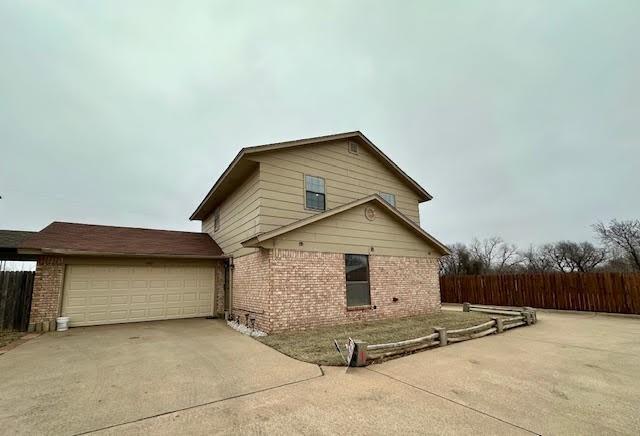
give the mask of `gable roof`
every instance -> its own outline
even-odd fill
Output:
[[[366,203],[374,202],[403,224],[421,238],[427,242],[433,245],[444,255],[450,254],[450,250],[443,244],[424,230],[418,225],[395,208],[391,206],[377,194],[373,194],[368,196],[332,209],[289,224],[268,232],[259,234],[242,242],[242,246],[251,247],[257,246],[261,243],[289,232],[325,219]]]
[[[349,132],[282,142],[242,148],[213,186],[189,218],[191,220],[204,220],[218,201],[219,202],[234,189],[226,186],[230,181],[232,185],[246,176],[248,172],[252,170],[258,165],[254,162],[249,162],[243,157],[256,153],[306,145],[349,139],[357,140],[361,144],[369,148],[377,158],[408,185],[411,189],[417,193],[421,202],[431,200],[433,197],[377,147],[360,131]]]
[[[218,258],[225,257],[221,249],[209,235],[205,233],[173,231],[150,229],[82,224],[62,222],[53,222],[41,231],[28,238],[21,243],[19,248],[23,250],[38,250],[44,253],[56,253],[74,255],[92,255],[164,257],[200,258]]]

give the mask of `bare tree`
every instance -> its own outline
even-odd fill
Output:
[[[592,271],[606,260],[606,250],[595,246],[589,242],[576,243],[571,241],[559,241],[559,242],[543,245],[540,250],[542,258],[546,257],[556,270],[563,272],[585,272]]]
[[[535,247],[531,244],[528,249],[519,253],[519,256],[521,260],[520,264],[524,270],[537,273],[548,272],[553,271],[555,266],[554,260],[549,256],[547,251],[540,247]]]
[[[624,220],[620,221],[613,219],[607,224],[600,222],[593,226],[594,230],[602,242],[613,250],[621,252],[635,270],[640,270],[640,220]]]
[[[510,271],[521,264],[522,260],[519,256],[517,245],[505,243],[502,243],[498,248],[494,270],[498,272]]]
[[[596,247],[590,242],[584,241],[586,242],[578,243],[572,242],[568,243],[566,247],[568,260],[574,265],[577,271],[584,272],[592,271],[606,260],[607,254],[606,250],[602,248]]]
[[[449,246],[451,254],[440,259],[440,271],[442,275],[481,274],[482,266],[478,260],[472,254],[465,244],[457,243]]]
[[[488,272],[492,270],[499,247],[499,246],[505,242],[500,237],[494,236],[495,237],[488,238],[481,241],[476,238],[471,242],[470,250],[474,257],[479,261],[482,266],[483,272]]]

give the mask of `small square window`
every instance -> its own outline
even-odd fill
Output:
[[[358,154],[358,145],[356,142],[350,141],[349,141],[348,145],[349,149],[349,153],[350,152],[354,154]]]
[[[214,231],[218,231],[220,227],[220,212],[219,208],[214,211]]]
[[[305,206],[307,209],[320,210],[326,210],[325,193],[325,180],[320,177],[306,175],[305,178]]]
[[[390,193],[380,192],[379,195],[389,204],[394,207],[396,206],[395,195]]]

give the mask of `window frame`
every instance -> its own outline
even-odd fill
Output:
[[[370,273],[370,269],[369,254],[344,253],[345,276],[345,297],[347,310],[354,310],[371,308],[371,292]],[[365,258],[366,262],[366,275],[367,279],[366,281],[348,280],[347,261],[348,256],[360,256]],[[355,283],[359,284],[366,283],[367,286],[368,302],[367,304],[349,305],[349,283]]]
[[[326,179],[323,177],[310,174],[303,174],[303,199],[304,209],[307,210],[317,212],[323,212],[327,210],[327,204],[326,183]],[[323,195],[324,203],[324,208],[322,209],[307,206],[307,192],[315,194],[319,194]],[[307,189],[307,177],[312,177],[317,179],[321,179],[323,184],[324,192],[319,192],[311,191]]]
[[[387,204],[392,205],[390,206],[396,207],[396,197],[394,193],[384,192],[379,192],[380,197],[384,199]],[[393,204],[388,201],[384,196],[384,195],[391,196],[393,199]]]

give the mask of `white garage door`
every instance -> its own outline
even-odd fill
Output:
[[[214,287],[214,268],[210,266],[200,266],[168,263],[154,266],[130,265],[67,265],[65,275],[62,308],[62,315],[70,317],[70,326],[80,326],[208,316],[212,314]]]

